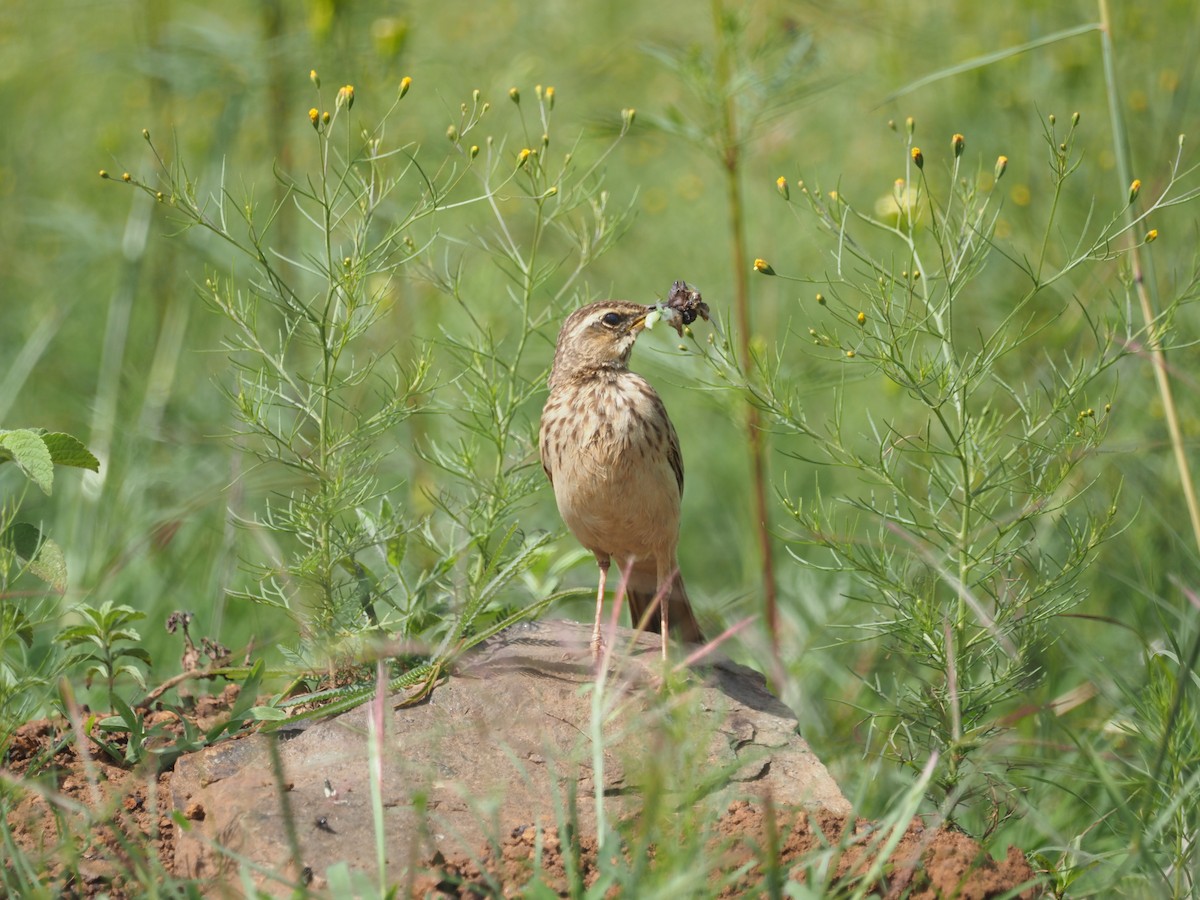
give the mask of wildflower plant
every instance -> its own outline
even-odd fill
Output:
[[[965,137],[956,133],[941,154],[917,148],[911,119],[898,129],[904,147],[900,173],[886,204],[858,204],[843,190],[827,192],[801,182],[780,194],[798,216],[813,216],[829,238],[824,272],[817,278],[790,271],[780,260],[755,260],[754,271],[810,285],[798,301],[813,351],[842,368],[831,419],[813,423],[802,409],[799,382],[788,378],[785,352],[755,358],[756,374],[739,382],[778,430],[795,436],[781,452],[849,475],[828,495],[829,478],[818,478],[816,492],[780,490],[793,525],[788,550],[801,565],[851,575],[853,598],[876,613],[860,629],[881,639],[883,653],[897,665],[888,676],[868,676],[870,732],[876,749],[918,771],[937,758],[928,796],[953,820],[968,816],[977,799],[990,804],[1014,789],[1012,760],[995,749],[1006,728],[1003,713],[1038,684],[1044,652],[1055,640],[1054,619],[1083,599],[1077,577],[1116,524],[1118,487],[1103,488],[1086,464],[1100,447],[1118,402],[1113,367],[1153,330],[1160,336],[1176,304],[1190,297],[1193,282],[1157,320],[1140,328],[1125,315],[1131,286],[1122,237],[1145,235],[1156,211],[1198,195],[1178,156],[1158,197],[1128,219],[1125,196],[1107,221],[1059,222],[1059,198],[1081,165],[1077,114],[1064,129],[1051,116],[1044,131],[1051,188],[1043,233],[1029,246],[999,235],[1004,202],[998,186],[1010,164],[1006,157],[968,169]],[[1082,289],[1082,273],[1116,286],[1106,298]],[[710,359],[729,378],[733,353],[719,344]]]
[[[406,357],[374,350],[365,338],[390,307],[390,280],[413,252],[409,228],[435,210],[435,182],[417,196],[400,199],[396,193],[420,172],[407,147],[385,147],[382,128],[357,131],[352,115],[356,92],[350,85],[337,90],[332,111],[321,108],[320,79],[312,72],[319,103],[308,112],[314,148],[314,171],[300,178],[278,171],[282,188],[278,200],[264,209],[253,196],[235,197],[225,182],[206,195],[181,162],[168,165],[147,131],[142,133],[159,161],[161,184],[122,177],[170,206],[187,227],[204,230],[232,252],[225,274],[214,265],[200,287],[203,298],[231,324],[225,346],[235,374],[224,386],[237,423],[234,438],[265,466],[290,477],[289,487],[266,499],[261,513],[245,524],[276,542],[275,560],[253,565],[258,586],[240,593],[241,597],[298,613],[311,633],[327,637],[355,629],[362,621],[378,622],[380,603],[403,619],[404,609],[381,579],[374,579],[364,560],[395,550],[413,525],[389,500],[379,483],[377,465],[386,452],[386,435],[418,408],[413,400],[429,383],[429,359],[421,353]],[[296,213],[308,229],[296,252],[275,245],[277,224]],[[250,276],[241,276],[236,266],[249,263]],[[402,83],[392,109],[408,90]]]
[[[573,148],[550,158],[554,88],[537,86],[535,116],[524,116],[518,91],[510,94],[520,122],[519,147],[505,134],[481,136],[493,106],[476,90],[447,129],[435,163],[427,166],[416,142],[392,144],[384,126],[411,89],[411,78],[401,81],[391,108],[374,127],[362,127],[353,116],[357,92],[341,86],[328,110],[314,71],[318,102],[306,112],[312,138],[312,171],[303,176],[277,170],[281,197],[269,207],[235,196],[225,182],[205,194],[180,162],[170,165],[144,131],[159,163],[161,184],[123,175],[120,180],[151,194],[191,227],[211,235],[233,253],[205,276],[200,294],[230,325],[225,348],[234,370],[224,387],[238,425],[233,438],[289,485],[263,500],[262,511],[245,523],[268,547],[269,562],[250,562],[256,585],[235,595],[297,614],[309,649],[341,644],[347,653],[369,632],[420,641],[422,655],[439,661],[558,598],[553,580],[537,605],[505,606],[502,592],[542,558],[552,535],[522,533],[514,515],[540,485],[529,400],[543,388],[548,359],[543,328],[580,299],[580,274],[618,237],[626,216],[609,210],[602,163],[635,119],[624,112],[617,140],[590,162],[577,161]],[[430,285],[456,300],[454,312],[440,306],[431,317],[441,337],[388,346],[382,339],[404,278],[427,293]],[[441,474],[405,491],[382,480],[400,428],[417,413],[429,414],[405,463],[433,466]],[[471,266],[477,253],[493,261],[503,276],[502,297]],[[290,216],[304,232],[295,249],[282,246],[278,224]],[[423,669],[432,679],[440,661]]]
[[[553,336],[565,312],[587,301],[582,275],[621,236],[629,220],[629,207],[615,206],[604,186],[603,165],[636,120],[633,109],[622,110],[615,137],[593,157],[582,156],[577,138],[560,148],[554,124],[555,87],[535,85],[532,102],[515,86],[508,91],[508,111],[519,119],[515,137],[489,133],[495,113],[477,90],[446,133],[456,157],[467,169],[459,193],[446,204],[456,209],[469,204],[477,214],[469,238],[447,228],[442,243],[430,246],[421,263],[421,277],[454,303],[453,327],[444,323],[439,345],[456,376],[444,389],[439,406],[452,430],[434,428],[420,455],[438,471],[438,489],[428,495],[441,514],[440,540],[471,545],[478,554],[466,577],[472,582],[483,577],[485,561],[494,556],[496,542],[509,539],[515,514],[545,482],[537,454],[535,423],[548,372]],[[549,538],[545,535],[532,549],[541,552]]]

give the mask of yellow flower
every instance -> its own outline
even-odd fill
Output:
[[[865,312],[860,311],[857,315],[856,320],[860,326],[865,325],[866,319],[867,318]]]
[[[515,87],[510,88],[509,93],[510,100],[515,103],[519,105],[520,99],[520,93],[517,87],[513,86]]]
[[[518,155],[518,167],[525,165],[532,154],[532,150],[528,148],[523,148]]]
[[[994,177],[997,181],[1002,177],[1007,167],[1008,161],[1008,156],[1000,155],[997,159],[994,169]]]
[[[352,108],[354,101],[354,89],[353,85],[346,85],[339,89],[336,102],[339,109],[344,104],[347,109]]]
[[[320,79],[316,70],[311,68],[309,75],[310,79],[315,86],[319,88],[320,86]]]
[[[1150,243],[1154,241],[1158,238],[1159,233],[1157,229],[1151,229],[1146,235],[1145,239],[1145,243]]]
[[[777,190],[785,200],[789,199],[789,189],[787,181],[784,176],[780,176],[776,181]]]
[[[845,354],[847,358],[853,358],[857,355],[853,349],[848,349]]]
[[[965,145],[965,137],[960,133],[955,133],[952,138],[952,144],[954,155],[956,158],[960,157],[963,152]]]
[[[319,116],[319,111],[315,108],[311,108],[308,114],[311,122],[314,128],[318,126]]]
[[[480,149],[478,145],[472,145],[470,148],[469,155],[472,160],[478,155]]]
[[[553,110],[555,94],[555,90],[553,86],[548,86],[545,90],[544,96],[547,107]]]
[[[923,168],[923,154],[919,147],[913,147],[911,151],[912,160],[919,170]]]
[[[401,79],[399,87],[398,98],[402,98],[406,95],[410,88],[412,83],[412,77],[406,76]]]
[[[127,183],[131,181],[131,177],[130,173],[126,172],[122,174],[122,180]],[[1158,233],[1154,232],[1156,236],[1156,234]]]
[[[1140,191],[1141,183],[1140,179],[1134,179],[1130,185],[1129,194],[1129,203],[1132,203],[1138,195]]]
[[[765,275],[774,275],[776,274],[772,266],[765,260],[761,258],[755,258],[753,265],[754,270]]]

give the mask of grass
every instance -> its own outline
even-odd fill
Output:
[[[753,613],[774,624],[744,638],[745,659],[772,659],[773,686],[801,712],[801,729],[868,816],[888,817],[939,751],[922,810],[958,808],[971,831],[1035,852],[1052,879],[1075,894],[1194,895],[1195,800],[1196,513],[1186,468],[1197,424],[1187,335],[1195,330],[1194,204],[1172,203],[1193,191],[1192,9],[1181,2],[1146,9],[1081,1],[1015,15],[942,2],[919,16],[852,2],[796,11],[764,2],[740,25],[706,6],[663,18],[635,7],[479,21],[451,7],[426,21],[319,3],[279,20],[236,4],[100,20],[86,45],[30,3],[11,6],[1,93],[19,125],[0,136],[7,205],[0,272],[10,297],[0,335],[1,428],[76,433],[100,460],[100,474],[60,473],[49,497],[0,466],[0,497],[62,546],[70,585],[61,598],[11,569],[2,583],[6,625],[3,733],[54,703],[60,673],[101,706],[116,656],[91,695],[54,641],[81,609],[137,609],[148,685],[177,674],[178,641],[157,624],[182,607],[239,659],[250,645],[275,672],[359,655],[373,630],[406,636],[422,660],[447,653],[538,598],[590,581],[560,527],[532,446],[555,325],[569,307],[607,294],[651,301],[685,277],[724,318],[730,349],[643,339],[634,364],[661,387],[683,442],[688,475],[680,562],[705,617],[726,624]],[[345,319],[348,355],[314,369],[295,369],[290,346],[251,358],[305,376],[327,453],[357,425],[335,411],[375,408],[382,423],[335,480],[307,454],[262,456],[221,436],[272,423],[269,399],[295,396],[255,379],[267,400],[240,407],[237,383],[223,341],[238,332],[238,305],[275,272],[305,296],[335,297],[347,256],[371,326]],[[371,188],[336,176],[358,147],[353,129],[322,145],[309,122],[309,68],[357,88],[352,120],[368,129],[384,119],[403,74],[415,80],[383,132],[403,198],[445,207],[427,219],[385,207],[353,237],[353,203]],[[152,194],[163,188],[145,128],[180,196],[225,185],[228,223],[253,198],[252,226],[282,214],[230,256],[218,231],[186,230]],[[981,459],[1024,458],[1027,478],[1003,496],[1008,515],[1042,491],[1037,515],[1019,516],[1019,544],[980,544],[984,524],[1006,516],[971,486]],[[943,437],[918,454],[886,456],[896,434],[927,433],[922,408]],[[341,529],[342,553],[298,516],[283,529],[268,500]],[[898,177],[921,195],[922,218],[896,214]],[[98,167],[149,185],[149,195],[97,181]],[[786,95],[771,77],[786,63],[807,92]],[[995,615],[1024,586],[1033,615]],[[920,367],[942,393],[910,405]],[[905,539],[877,524],[897,509],[913,525]],[[216,316],[195,300],[207,277],[219,286]],[[551,137],[539,168],[507,163]],[[1056,437],[1031,448],[1016,438],[1039,423]],[[312,241],[336,224],[349,254]],[[923,295],[902,280],[917,261],[931,289]],[[947,484],[939,508],[904,505]],[[777,613],[764,613],[763,583],[774,583]],[[292,213],[297,191],[312,201],[308,220]],[[761,470],[767,516],[750,503]],[[753,273],[747,257],[767,260],[778,277]],[[763,573],[765,517],[773,566]],[[557,181],[566,152],[578,163]]]

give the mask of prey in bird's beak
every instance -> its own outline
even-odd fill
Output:
[[[672,287],[667,300],[647,307],[648,312],[642,327],[649,331],[659,321],[664,321],[682,337],[684,326],[689,325],[699,317],[709,322],[709,307],[703,300],[699,291],[692,288],[682,281],[675,281]]]

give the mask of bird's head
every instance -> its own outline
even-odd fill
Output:
[[[558,336],[551,381],[566,377],[595,374],[607,370],[621,371],[626,368],[636,337],[646,326],[647,317],[657,307],[618,300],[606,300],[590,304],[575,311],[566,319]]]

